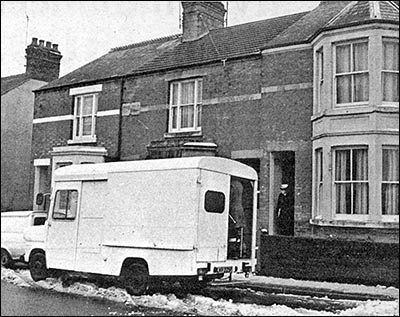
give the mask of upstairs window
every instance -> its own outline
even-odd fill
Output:
[[[170,99],[169,132],[184,132],[201,131],[201,115],[202,93],[202,79],[190,79],[171,83],[170,90]]]
[[[316,112],[319,113],[322,109],[322,88],[324,80],[324,62],[323,47],[316,52],[317,62],[317,105]]]
[[[398,40],[390,39],[384,39],[383,41],[382,80],[383,102],[399,102],[399,47]]]
[[[74,111],[73,134],[73,140],[82,141],[94,141],[95,137],[95,126],[96,120],[97,106],[98,94],[89,94],[85,95],[81,95],[75,96],[74,101]]]
[[[341,105],[359,103],[366,103],[369,99],[369,83],[368,60],[368,41],[358,41],[358,42],[338,44],[335,46],[336,50],[336,68],[335,72],[336,92],[336,104]]]
[[[353,215],[357,215],[368,214],[368,201],[369,197],[368,180],[368,150],[365,148],[349,148],[347,149],[337,149],[335,152],[335,177],[334,182],[336,198],[336,214]]]

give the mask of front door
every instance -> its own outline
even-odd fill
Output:
[[[46,252],[47,266],[50,268],[57,268],[67,270],[74,270],[75,268],[76,247],[77,241],[78,215],[80,202],[81,186],[81,182],[61,182],[55,184],[55,194],[52,198],[51,208],[49,212],[48,223],[48,228],[46,244]]]
[[[197,261],[203,261],[207,262],[214,261],[225,261],[227,253],[227,223],[229,207],[229,184],[230,176],[223,174],[205,170],[201,170],[201,183],[200,196],[198,236],[198,246]]]

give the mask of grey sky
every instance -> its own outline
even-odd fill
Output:
[[[31,41],[33,36],[59,45],[59,49],[63,57],[61,61],[60,77],[107,53],[111,48],[183,32],[179,27],[179,1],[1,1],[1,77],[18,74],[25,72],[25,48]],[[318,5],[320,1],[228,1],[228,26],[234,25],[310,10]],[[222,1],[225,6],[227,1]]]

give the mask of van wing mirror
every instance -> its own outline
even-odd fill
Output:
[[[38,193],[36,197],[36,205],[42,205],[44,200],[44,194],[42,193]]]

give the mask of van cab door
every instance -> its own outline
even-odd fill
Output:
[[[230,179],[228,175],[220,173],[205,170],[201,170],[201,183],[199,207],[197,254],[197,262],[226,261],[227,251],[228,214],[229,208],[229,185]]]
[[[46,252],[47,266],[50,268],[57,268],[67,270],[75,270],[76,247],[77,241],[78,215],[80,204],[81,182],[57,182],[55,185],[54,197],[52,197],[52,201],[48,219],[48,228],[46,240]]]

